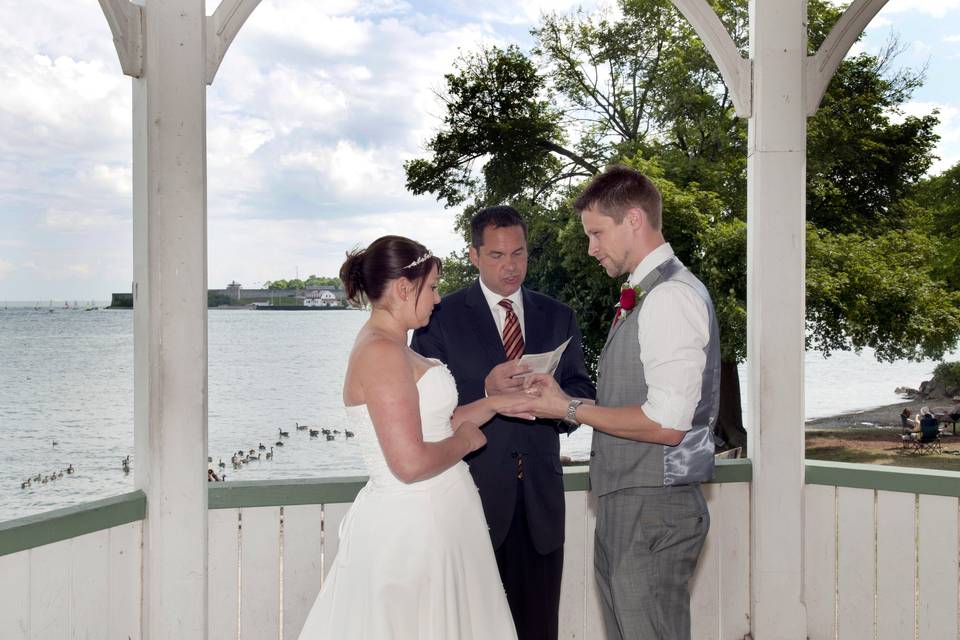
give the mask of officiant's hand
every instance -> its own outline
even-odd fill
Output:
[[[524,387],[523,376],[531,372],[531,368],[518,359],[508,361],[495,366],[485,378],[484,386],[487,396],[521,391]]]

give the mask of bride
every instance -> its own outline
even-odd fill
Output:
[[[497,413],[507,413],[524,400],[524,393],[492,396],[458,408],[455,380],[440,361],[423,358],[407,347],[407,331],[426,325],[436,303],[440,261],[414,240],[386,235],[366,248],[349,254],[339,273],[350,301],[369,300],[374,310],[356,338],[349,360],[343,391],[348,419],[362,447],[370,478],[341,524],[339,551],[299,637],[303,640],[453,640],[517,638],[497,568],[477,489],[462,457],[486,444],[480,427]]]

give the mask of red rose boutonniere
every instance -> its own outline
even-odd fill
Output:
[[[639,286],[630,287],[628,283],[624,283],[621,289],[620,298],[616,306],[617,310],[616,321],[620,321],[626,316],[628,312],[635,308],[639,300],[645,295],[645,291]]]

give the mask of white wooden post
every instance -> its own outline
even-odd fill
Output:
[[[753,462],[751,565],[751,606],[752,632],[754,638],[803,640],[808,636],[803,598],[805,238],[805,168],[806,120],[804,90],[806,51],[806,3],[793,0],[750,0],[750,46],[753,62],[753,111],[749,123],[748,160],[748,240],[747,244],[749,452]]]
[[[143,73],[133,81],[134,281],[135,393],[135,485],[147,494],[147,511],[143,534],[143,639],[206,638],[207,592],[207,340],[205,84],[206,52],[205,6],[203,0],[147,0],[143,6]]]

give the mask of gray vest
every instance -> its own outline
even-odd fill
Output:
[[[655,287],[667,281],[681,282],[691,287],[706,303],[710,318],[710,338],[705,348],[706,362],[702,377],[701,396],[695,411],[691,430],[686,434],[680,444],[674,447],[639,442],[610,435],[594,430],[590,466],[591,489],[597,496],[630,487],[656,487],[697,483],[709,480],[713,477],[715,445],[712,430],[718,414],[720,377],[719,331],[712,301],[704,285],[675,257],[671,257],[644,278],[639,285],[648,293]],[[647,399],[648,388],[645,379],[638,339],[638,313],[645,300],[644,295],[635,308],[613,327],[599,361],[597,402],[599,406],[643,405]]]

